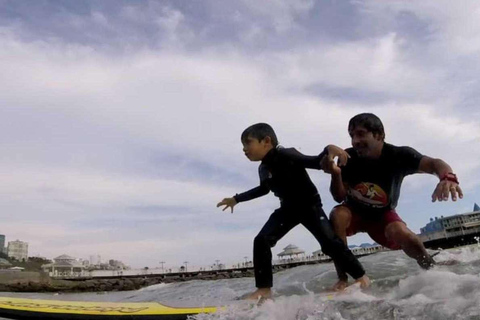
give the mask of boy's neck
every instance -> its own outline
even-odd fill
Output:
[[[276,148],[271,145],[267,146],[266,146],[264,155],[261,160],[262,161],[263,161],[269,152],[273,149],[274,149]]]

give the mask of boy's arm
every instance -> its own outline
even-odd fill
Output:
[[[315,156],[311,156],[305,155],[300,152],[294,148],[284,148],[279,150],[279,153],[283,156],[301,165],[306,168],[315,169],[319,170],[322,169],[322,160],[327,158],[332,160],[336,157],[338,157],[340,166],[346,164],[349,155],[342,149],[333,145],[328,145],[319,155]]]
[[[268,194],[270,190],[266,181],[268,179],[269,173],[268,169],[263,164],[259,166],[260,185],[259,186],[247,191],[240,194],[236,194],[236,195],[230,198],[226,198],[217,204],[217,207],[225,205],[223,212],[229,207],[231,208],[231,212],[233,213],[233,209],[236,204],[254,199],[262,196]]]
[[[269,189],[266,185],[262,183],[261,185],[248,191],[238,194],[234,195],[233,197],[237,203],[242,202],[248,201],[265,195],[269,193]]]
[[[459,185],[458,180],[451,167],[447,163],[440,159],[437,159],[426,156],[423,156],[420,161],[418,169],[419,172],[427,173],[436,175],[440,180],[435,189],[432,195],[432,201],[435,202],[436,200],[441,201],[447,201],[450,194],[453,201],[457,201],[457,193],[459,198],[463,198],[463,193]]]
[[[233,209],[235,205],[236,205],[240,202],[248,201],[249,200],[260,197],[268,193],[270,191],[269,190],[265,185],[261,184],[260,186],[240,194],[236,194],[235,196],[229,198],[225,198],[216,205],[218,206],[216,207],[225,206],[222,211],[224,211],[228,208],[230,207],[231,209],[231,213],[233,213]]]

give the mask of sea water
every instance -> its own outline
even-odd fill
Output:
[[[428,271],[421,270],[413,259],[408,258],[402,251],[387,251],[359,258],[372,281],[372,286],[364,291],[353,285],[345,294],[333,296],[324,295],[324,291],[336,282],[336,274],[332,263],[301,266],[274,274],[274,299],[267,301],[259,306],[235,299],[255,289],[253,278],[226,279],[209,281],[199,280],[167,284],[159,284],[134,291],[98,293],[82,293],[78,294],[0,293],[1,296],[63,300],[128,302],[144,302],[157,301],[166,305],[182,307],[217,306],[228,306],[214,314],[203,314],[190,318],[198,320],[281,320],[406,319],[414,320],[427,319],[480,319],[480,248],[476,245],[443,251],[434,258],[440,262],[448,262],[448,265],[439,265]]]

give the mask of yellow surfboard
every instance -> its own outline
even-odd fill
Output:
[[[193,315],[203,313],[213,313],[217,311],[217,307],[176,308],[167,306],[154,302],[92,302],[28,299],[4,297],[0,297],[0,317],[12,319],[93,319],[126,319],[151,320],[155,319],[164,320],[174,320],[187,319],[187,315]]]

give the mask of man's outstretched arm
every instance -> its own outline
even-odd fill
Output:
[[[331,175],[330,191],[333,197],[336,202],[340,203],[345,200],[347,192],[347,185],[343,182],[342,175],[342,170],[340,166],[336,163],[334,158],[329,155],[322,158],[321,165],[322,170]]]
[[[332,195],[332,196],[336,202],[340,203],[344,201],[347,193],[347,189],[345,184],[344,184],[342,180],[341,171],[338,173],[331,172],[331,176],[330,191]]]
[[[432,201],[435,202],[436,200],[441,201],[447,201],[450,195],[452,200],[457,201],[457,195],[459,199],[463,198],[463,193],[459,185],[459,182],[451,167],[444,161],[440,159],[437,159],[426,156],[423,156],[420,161],[419,167],[419,171],[422,172],[436,175],[440,180],[435,189],[432,195]]]

